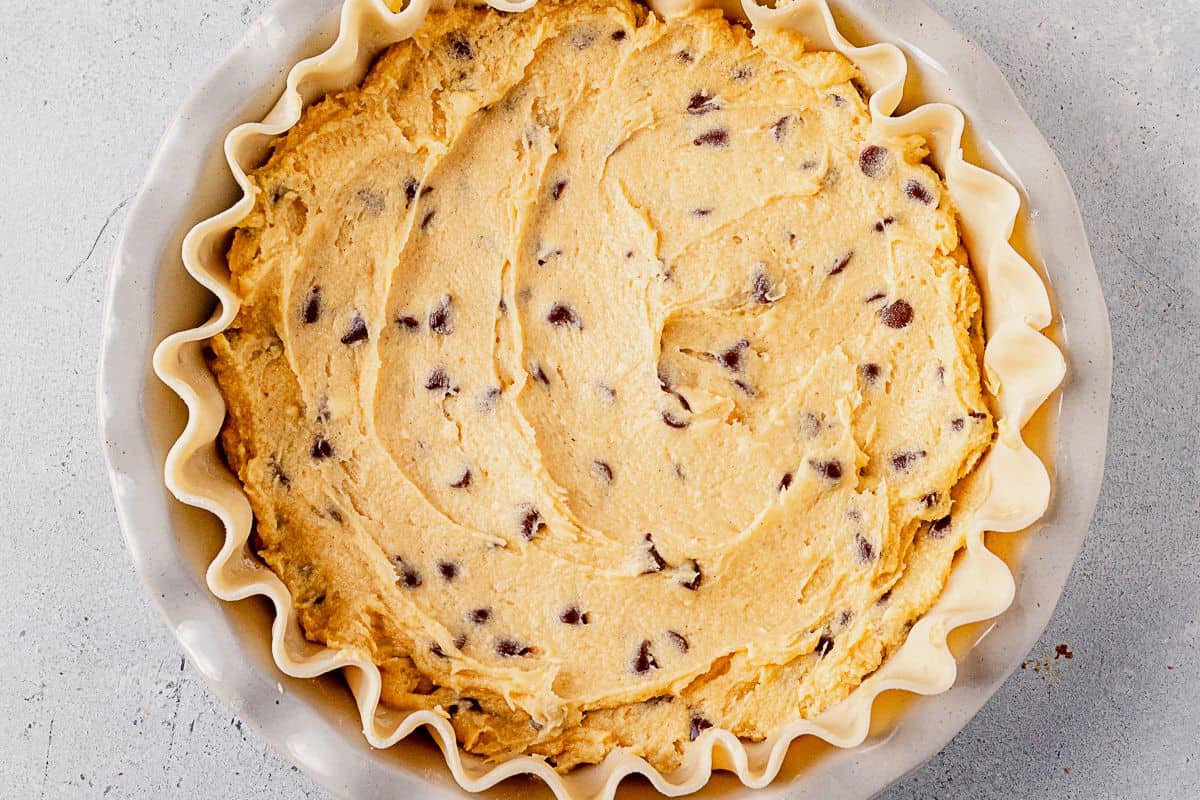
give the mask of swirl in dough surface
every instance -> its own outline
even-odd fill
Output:
[[[545,0],[520,15],[461,5],[431,14],[415,36],[384,52],[360,86],[312,105],[253,176],[258,203],[236,233],[228,258],[242,306],[233,327],[212,341],[212,365],[230,409],[222,441],[256,511],[255,548],[288,586],[309,639],[362,652],[381,667],[389,706],[444,709],[466,750],[495,758],[533,752],[565,770],[622,746],[669,770],[701,731],[716,725],[753,740],[838,702],[881,663],[938,596],[963,537],[952,522],[960,488],[994,435],[979,369],[980,306],[947,194],[919,139],[874,134],[851,62],[782,33],[754,35],[708,11],[665,22],[630,1]]]

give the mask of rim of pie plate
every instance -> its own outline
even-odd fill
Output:
[[[952,685],[958,669],[946,639],[955,628],[999,615],[1011,604],[1015,585],[1007,564],[986,548],[984,533],[1022,531],[1046,512],[1051,486],[1047,469],[1022,438],[1022,428],[1063,379],[1066,364],[1058,347],[1041,333],[1053,321],[1048,294],[1037,272],[1010,244],[1020,205],[1019,195],[1007,181],[964,160],[961,147],[966,121],[957,107],[928,103],[897,117],[908,69],[904,54],[890,43],[856,47],[842,36],[825,0],[800,0],[771,9],[753,3],[652,0],[647,5],[666,18],[698,7],[718,5],[747,19],[754,29],[789,28],[803,35],[813,49],[840,51],[861,70],[874,130],[891,135],[922,134],[929,144],[929,160],[942,176],[958,211],[960,231],[983,297],[985,340],[984,377],[994,403],[998,434],[973,478],[983,487],[981,501],[965,520],[966,543],[936,604],[914,624],[905,642],[843,700],[812,719],[791,722],[760,743],[748,743],[719,728],[706,731],[691,745],[681,766],[665,776],[631,753],[615,750],[600,764],[560,774],[540,759],[521,755],[493,765],[459,750],[450,722],[431,711],[399,712],[380,706],[381,678],[376,666],[354,653],[326,648],[303,639],[289,593],[279,579],[250,553],[248,543],[253,517],[248,501],[214,447],[226,410],[214,379],[193,352],[232,322],[240,304],[229,286],[223,251],[229,233],[253,209],[254,197],[247,174],[259,163],[266,142],[295,125],[305,105],[360,80],[364,54],[411,36],[431,7],[450,4],[442,0],[415,0],[394,12],[381,0],[345,0],[337,39],[327,51],[298,63],[288,73],[285,91],[262,122],[239,125],[224,140],[224,154],[243,195],[232,207],[194,227],[184,239],[182,256],[186,271],[218,299],[216,311],[204,325],[169,335],[154,353],[155,372],[186,402],[189,423],[168,454],[164,473],[167,486],[182,502],[213,512],[224,525],[225,541],[205,574],[211,591],[225,601],[263,594],[274,604],[271,651],[279,668],[289,676],[309,678],[343,668],[361,714],[364,734],[372,746],[385,749],[424,725],[437,742],[456,781],[466,790],[481,791],[515,774],[530,773],[542,779],[559,798],[612,797],[624,776],[639,772],[664,794],[679,795],[703,788],[715,767],[732,771],[749,787],[763,787],[777,775],[793,739],[810,734],[838,747],[857,747],[868,735],[873,703],[881,693],[895,688],[923,695],[942,693]],[[495,9],[519,13],[536,3],[489,0]]]

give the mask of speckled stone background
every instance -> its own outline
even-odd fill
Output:
[[[142,591],[122,545],[99,453],[93,400],[102,290],[110,248],[160,134],[179,103],[263,8],[267,1],[0,0],[0,316],[7,332],[0,345],[0,600],[0,798],[322,798],[327,795],[247,729],[209,694]],[[1200,5],[1194,0],[934,0],[940,10],[990,52],[1057,153],[1076,189],[1110,308],[1115,352],[1114,402],[1106,478],[1098,512],[1061,604],[1041,642],[974,721],[938,756],[882,796],[889,798],[1200,798],[1200,475],[1196,400],[1200,390],[1200,50]]]

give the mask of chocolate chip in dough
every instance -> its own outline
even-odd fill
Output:
[[[360,314],[355,313],[347,331],[340,339],[341,343],[345,345],[351,345],[369,339],[369,333],[366,321]]]
[[[315,438],[310,450],[310,454],[312,458],[319,460],[325,459],[331,457],[334,452],[333,448],[330,442],[323,437],[319,435]]]
[[[881,308],[879,313],[881,319],[886,326],[893,329],[902,329],[906,327],[912,322],[914,314],[912,307],[908,302],[902,299],[898,299]]]
[[[925,205],[930,206],[935,205],[936,201],[929,189],[921,183],[915,180],[907,180],[903,186],[904,194],[911,199]]]
[[[713,128],[701,134],[693,140],[693,144],[697,146],[707,146],[717,148],[722,148],[728,146],[729,140],[728,132],[722,128]]]
[[[699,715],[693,713],[690,720],[689,731],[689,741],[694,741],[700,736],[702,732],[713,727],[713,723]]]
[[[893,453],[890,459],[890,463],[893,470],[899,473],[907,472],[917,461],[926,456],[926,452],[923,449],[918,451],[902,451]]]
[[[653,669],[657,669],[659,665],[650,650],[651,644],[650,640],[643,640],[639,647],[635,656],[631,664],[632,671],[636,674],[644,674]]]
[[[310,289],[306,297],[302,310],[302,318],[305,324],[312,324],[318,321],[321,311],[321,291],[320,286],[314,285]]]
[[[547,321],[556,326],[563,327],[573,327],[577,329],[582,329],[583,325],[579,316],[569,305],[562,303],[556,303],[550,309],[547,314]]]
[[[833,276],[839,274],[847,267],[854,255],[854,251],[849,251],[834,262],[828,271],[828,276]]]
[[[875,560],[876,555],[874,545],[859,533],[855,537],[856,553],[859,563],[868,564]]]
[[[453,299],[451,295],[445,294],[428,317],[428,325],[431,331],[440,335],[450,335],[454,329],[452,310]]]
[[[523,538],[528,541],[533,539],[536,534],[546,529],[547,526],[538,510],[532,504],[523,504],[518,507],[519,517],[519,527]]]
[[[666,566],[666,561],[658,551],[650,533],[644,534],[644,542],[646,543],[645,552],[648,564],[647,568],[643,569],[641,574],[647,574],[661,572]]]
[[[559,619],[563,624],[572,625],[585,625],[590,623],[590,616],[587,612],[583,612],[574,604],[563,609],[559,615]]]
[[[690,645],[686,637],[675,631],[669,629],[666,633],[666,636],[679,651],[686,654],[690,650]]]
[[[859,167],[862,173],[870,178],[880,178],[886,173],[890,163],[890,154],[887,149],[876,145],[869,145],[860,152],[859,159]]]
[[[529,647],[514,639],[505,638],[498,640],[495,647],[498,654],[503,657],[511,657],[526,656],[532,654],[532,648]]]
[[[838,460],[809,460],[809,466],[820,475],[825,478],[832,481],[836,481],[840,479],[842,475],[842,466]]]
[[[462,61],[471,61],[474,57],[474,52],[469,40],[463,32],[459,31],[452,31],[445,35],[445,43],[447,51],[452,58]]]

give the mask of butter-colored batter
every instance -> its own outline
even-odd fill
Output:
[[[223,442],[256,511],[256,547],[289,588],[309,638],[362,653],[380,666],[390,707],[444,709],[466,750],[495,758],[539,753],[564,770],[624,746],[667,771],[710,726],[753,740],[835,704],[881,664],[940,593],[963,534],[953,522],[954,489],[989,446],[993,431],[979,377],[980,307],[947,195],[919,139],[875,136],[849,61],[782,34],[751,34],[710,11],[665,23],[630,1],[542,0],[530,11],[512,15],[466,6],[431,14],[414,39],[388,49],[360,87],[313,105],[254,176],[258,204],[237,232],[228,259],[242,306],[235,324],[212,342],[213,366],[230,409]]]

